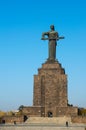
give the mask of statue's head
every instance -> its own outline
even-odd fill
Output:
[[[50,26],[51,30],[54,30],[54,25],[52,25]]]

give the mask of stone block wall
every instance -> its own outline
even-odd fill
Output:
[[[71,119],[72,123],[82,123],[86,124],[86,116],[72,116]]]
[[[24,116],[23,115],[21,116],[3,116],[1,119],[1,123],[12,123],[17,122],[15,123],[20,123],[24,122]]]
[[[24,107],[23,110],[23,114],[28,116],[29,117],[48,117],[48,114],[49,112],[52,113],[52,117],[67,116],[76,116],[78,111],[77,107],[50,107],[52,106],[47,107],[43,107],[37,106],[38,107],[32,106],[34,107]]]
[[[29,117],[35,117],[33,116],[37,117],[40,117],[41,115],[41,106],[36,106],[38,107],[35,106],[31,106],[33,107],[24,107],[22,111],[24,115],[27,115]]]
[[[57,116],[65,116],[63,115],[68,116],[76,116],[78,112],[78,111],[77,107],[57,107],[57,111],[56,109],[57,113]]]

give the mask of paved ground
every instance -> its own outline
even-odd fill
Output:
[[[70,126],[67,126],[69,127],[58,125],[60,126],[53,124],[48,124],[50,125],[46,124],[48,125],[44,124],[40,125],[41,124],[29,124],[31,125],[25,124],[20,124],[12,125],[6,124],[4,125],[0,125],[0,130],[86,130],[85,127],[86,129],[86,125],[82,124],[83,125],[78,124],[74,124]]]

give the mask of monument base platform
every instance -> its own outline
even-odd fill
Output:
[[[38,124],[40,125],[37,125],[33,124],[35,125],[30,125],[20,124],[22,125],[18,124],[20,125],[17,124],[15,125],[6,125],[0,126],[0,130],[86,130],[86,126],[82,125],[84,126],[74,125],[76,126],[67,126],[69,127],[64,126],[52,125],[53,124],[49,125],[44,125],[46,124],[42,125]]]

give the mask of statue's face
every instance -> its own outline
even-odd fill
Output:
[[[52,25],[50,26],[51,30],[54,30],[54,25]]]

